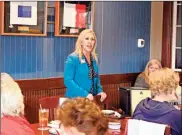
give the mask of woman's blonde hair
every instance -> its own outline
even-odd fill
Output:
[[[149,83],[150,89],[153,95],[158,95],[162,93],[167,94],[171,93],[170,94],[174,91],[176,91],[177,86],[178,88],[180,77],[179,79],[179,74],[175,72],[171,69],[167,68],[163,68],[159,70],[151,73],[149,76]]]
[[[159,60],[155,59],[151,59],[147,64],[144,71],[141,75],[145,80],[148,84],[149,78],[149,67],[152,65],[157,64],[159,67],[160,70],[162,67],[161,62]]]
[[[23,95],[22,95],[20,87],[18,85],[9,74],[5,73],[1,73],[1,117],[5,116],[3,115],[15,116],[19,116],[24,115],[24,110]]]
[[[74,53],[75,51],[79,56],[80,62],[81,60],[83,55],[82,48],[82,42],[86,35],[86,34],[91,33],[94,37],[95,42],[94,47],[91,53],[92,56],[96,61],[98,64],[98,58],[96,52],[96,36],[93,30],[89,29],[86,29],[82,31],[78,37],[75,48],[75,49]]]
[[[93,102],[86,98],[77,98],[73,99],[69,99],[64,102],[63,103],[58,109],[57,107],[57,119],[59,119],[62,123],[64,127],[69,127],[67,128],[74,127],[80,132],[84,133],[88,135],[92,134],[99,135],[104,135],[106,132],[108,128],[108,119],[104,115],[101,110],[99,106],[98,106]]]

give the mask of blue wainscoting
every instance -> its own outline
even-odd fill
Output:
[[[97,51],[99,56],[100,66],[100,74],[114,74],[139,72],[144,69],[145,65],[149,59],[150,53],[150,29],[151,7],[151,2],[124,2],[96,2],[95,9],[95,20],[94,28],[96,32],[97,36]],[[1,63],[1,72],[6,72],[12,75],[16,79],[46,78],[51,77],[58,77],[63,76],[64,68],[64,63],[68,54],[72,52],[74,49],[76,38],[71,38],[55,37],[50,32],[47,37],[15,36],[0,36],[1,58],[0,65]],[[137,48],[137,39],[142,37],[145,41],[145,48]]]

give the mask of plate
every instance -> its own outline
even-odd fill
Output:
[[[110,124],[108,125],[109,129],[113,129],[116,130],[121,128],[121,124],[115,124],[117,125]]]
[[[48,127],[55,128],[59,128],[60,127],[60,123],[62,123],[58,120],[53,120],[55,121],[50,121],[52,122],[48,123]]]
[[[115,111],[111,110],[102,110],[103,113],[107,115],[114,114]]]
[[[59,125],[61,122],[58,120],[54,120],[49,123],[51,124],[55,124]]]
[[[51,129],[49,129],[49,133],[54,134],[54,135],[57,135],[57,131],[59,132],[60,135],[64,133],[61,131],[61,129],[55,129],[55,128],[51,128]],[[56,130],[58,130],[56,131]]]
[[[110,125],[120,125],[122,123],[118,122],[109,122]]]
[[[55,129],[53,128],[52,127],[49,131],[49,133],[57,135],[57,133]]]

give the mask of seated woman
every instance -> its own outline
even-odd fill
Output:
[[[63,103],[57,110],[57,119],[61,121],[62,124],[61,129],[62,132],[59,134],[63,133],[67,135],[104,135],[106,132],[108,128],[108,119],[104,115],[98,106],[93,102],[86,98],[72,98],[74,99],[69,99],[63,102]]]
[[[136,87],[149,88],[148,82],[148,78],[150,73],[162,68],[162,66],[160,62],[156,59],[153,59],[149,61],[146,66],[144,72],[143,72],[140,74],[138,76],[135,82],[134,87]]]
[[[20,89],[18,85],[13,79],[14,78],[10,77],[7,73],[1,73],[1,135],[34,135],[34,133],[32,129],[31,130],[30,125],[24,117],[24,109],[23,96]]]
[[[149,98],[147,98],[141,101],[137,106],[134,112],[133,117],[134,119],[138,119],[148,121],[164,124],[169,125],[171,128],[171,134],[174,135],[181,135],[182,133],[181,128],[182,130],[182,123],[181,125],[182,120],[182,116],[181,111],[177,109],[172,105],[168,102],[171,101],[177,100],[176,91],[177,86],[178,88],[179,82],[179,75],[172,70],[168,68],[164,68],[160,70],[155,72],[154,72],[149,75],[149,81],[150,89],[153,95],[153,99]]]

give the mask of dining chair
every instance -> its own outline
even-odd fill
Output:
[[[129,129],[128,126],[128,121],[131,120],[132,120],[132,118],[131,118],[127,119],[127,121],[125,127],[124,134],[122,135],[128,135],[128,130],[134,130],[136,130],[131,128]],[[163,135],[171,135],[171,130],[170,126],[166,125],[165,130]],[[149,123],[153,123],[155,122],[151,122]],[[142,121],[144,120],[139,120]],[[158,122],[157,124],[159,124]],[[135,119],[133,119],[133,120],[134,120]]]
[[[58,106],[59,102],[59,98],[62,98],[59,96],[52,96],[50,97],[40,98],[39,100],[39,104],[43,107],[41,108],[48,109],[49,109],[49,120],[55,120],[56,119],[55,115],[56,117],[56,109]]]
[[[100,105],[100,108],[104,110],[107,109],[111,109],[110,102],[109,104],[109,99],[107,96],[106,99],[102,102],[100,101],[100,97],[101,99],[100,95],[96,95],[95,97],[94,95],[94,100],[93,100],[99,107]]]

